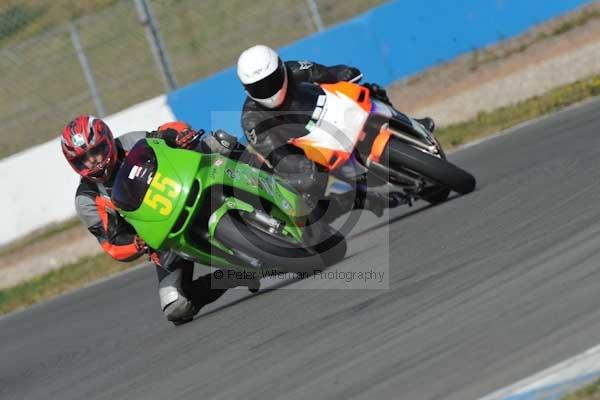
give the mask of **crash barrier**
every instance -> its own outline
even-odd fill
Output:
[[[325,64],[343,63],[359,67],[367,80],[385,85],[440,62],[447,61],[458,55],[493,43],[519,33],[536,24],[589,2],[581,0],[548,1],[544,0],[469,0],[413,2],[397,0],[375,8],[359,16],[298,41],[279,50],[284,59],[310,59]],[[0,162],[0,175],[5,191],[0,200],[2,224],[0,228],[0,246],[34,230],[74,216],[73,196],[78,180],[62,157],[57,139],[44,144],[6,158]],[[241,136],[239,111],[244,98],[233,67],[168,94],[139,104],[106,118],[113,131],[120,133],[132,130],[153,130],[161,123],[176,118],[188,121],[195,127],[208,129],[223,128]]]
[[[372,9],[364,14],[321,32],[309,36],[279,50],[283,59],[312,60],[328,65],[343,63],[359,67],[363,73],[366,81],[387,85],[398,79],[409,76],[441,62],[448,61],[457,56],[518,34],[532,26],[589,2],[580,0],[549,1],[545,0],[454,0],[407,1],[397,0]],[[222,128],[241,136],[240,121],[240,108],[245,96],[235,74],[235,68],[231,67],[207,79],[202,80],[168,94],[168,102],[177,118],[185,120],[198,127]]]
[[[2,221],[0,228],[0,246],[32,231],[56,222],[62,221],[75,216],[74,195],[79,179],[65,160],[60,149],[60,142],[58,138],[9,157],[0,161],[0,176],[3,187],[8,188],[0,198],[0,210]],[[114,132],[126,132],[133,129],[142,130],[152,130],[165,121],[173,120],[174,117],[164,95],[136,105],[124,111],[104,118]]]

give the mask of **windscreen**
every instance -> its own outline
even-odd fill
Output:
[[[116,207],[124,211],[134,211],[139,208],[142,203],[147,190],[157,169],[157,160],[154,152],[145,139],[138,141],[128,154],[123,163],[115,179],[112,195],[112,200]]]

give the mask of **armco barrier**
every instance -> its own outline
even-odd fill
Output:
[[[440,0],[420,1],[396,0],[371,10],[357,17],[284,47],[280,51],[283,59],[309,59],[325,64],[344,63],[357,66],[363,71],[366,80],[385,84],[461,54],[519,33],[533,25],[588,2],[583,0],[456,0],[452,1]],[[0,245],[50,223],[57,222],[74,215],[73,197],[77,179],[61,156],[58,141],[55,140],[4,159],[0,163],[0,176],[5,191],[0,200],[2,224],[0,228]],[[188,121],[195,127],[209,129],[222,128],[241,135],[239,110],[245,97],[232,67],[208,78],[163,96],[137,105],[106,119],[114,132],[122,133],[131,130],[154,129],[161,123],[176,118]]]
[[[365,80],[386,85],[400,78],[411,75],[440,62],[449,60],[461,54],[518,34],[536,24],[589,2],[582,0],[562,0],[558,1],[538,0],[440,0],[418,1],[396,0],[377,7],[359,16],[333,27],[298,41],[279,50],[283,59],[312,60],[327,65],[342,63],[359,67],[364,74]],[[220,128],[241,135],[239,110],[244,100],[244,94],[232,67],[211,77],[170,93],[168,101],[177,118],[185,120],[195,126],[213,129]]]

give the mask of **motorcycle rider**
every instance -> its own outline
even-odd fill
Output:
[[[61,136],[61,145],[63,154],[71,166],[81,178],[75,197],[76,211],[81,221],[98,240],[103,250],[113,258],[120,261],[132,261],[147,253],[155,266],[159,283],[158,289],[161,308],[167,319],[177,325],[193,320],[194,315],[205,305],[216,300],[229,288],[242,284],[247,285],[254,291],[258,289],[258,282],[218,280],[218,287],[211,287],[212,274],[208,274],[193,280],[193,262],[184,259],[170,251],[156,251],[149,249],[133,228],[119,215],[110,199],[114,179],[123,159],[137,141],[146,137],[163,138],[170,146],[186,149],[194,149],[206,152],[227,152],[227,149],[218,148],[222,140],[228,136],[225,132],[219,131],[200,141],[203,131],[196,131],[183,122],[172,122],[161,125],[157,131],[150,132],[136,131],[114,138],[110,129],[103,120],[89,115],[82,115],[69,122],[65,127]]]
[[[247,94],[242,113],[242,127],[249,142],[256,151],[272,165],[276,173],[284,178],[302,194],[310,205],[317,206],[315,211],[318,217],[325,217],[328,222],[353,209],[367,209],[378,216],[382,216],[384,208],[397,206],[398,202],[393,196],[391,201],[377,195],[350,192],[342,194],[332,194],[324,199],[329,175],[318,165],[306,157],[302,150],[288,143],[289,139],[303,135],[305,122],[297,113],[289,112],[291,104],[301,82],[334,83],[341,81],[349,81],[356,82],[362,78],[361,72],[356,68],[344,65],[336,65],[329,67],[309,61],[289,61],[283,62],[275,50],[263,45],[256,45],[242,52],[237,63],[237,74]],[[370,90],[372,97],[390,104],[386,91],[378,84],[365,84]],[[429,117],[415,120],[433,133],[435,126],[434,121]],[[329,211],[325,214],[324,209],[329,201]]]

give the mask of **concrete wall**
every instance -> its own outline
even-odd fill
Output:
[[[588,2],[583,0],[440,0],[420,1],[397,0],[385,4],[357,17],[280,49],[283,59],[309,59],[325,64],[345,63],[359,67],[365,73],[365,80],[386,84],[458,55],[520,33],[533,25],[573,9]],[[0,177],[5,191],[0,200],[0,246],[40,227],[74,216],[73,198],[78,179],[62,157],[57,139],[42,145],[4,159],[0,163]],[[162,123],[175,118],[188,121],[195,127],[208,129],[223,128],[240,135],[239,112],[244,96],[232,67],[221,72],[168,94],[139,104],[105,119],[114,132],[119,133],[141,129],[152,130]]]
[[[4,159],[0,163],[0,179],[4,188],[4,195],[0,197],[0,246],[29,232],[54,222],[58,222],[74,216],[74,195],[79,179],[64,158],[58,138],[44,144],[27,150]],[[159,96],[104,119],[115,133],[123,133],[136,129],[154,130],[162,122],[172,120],[174,116],[164,96]]]

